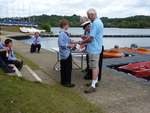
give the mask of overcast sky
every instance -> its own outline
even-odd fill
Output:
[[[61,15],[71,15],[75,14],[85,16],[86,14],[87,9],[91,8],[95,8],[97,11],[99,16],[102,17],[124,17],[136,15],[150,15],[150,0],[0,0],[0,17],[15,16],[24,16],[35,15],[46,14],[50,15],[54,14]]]

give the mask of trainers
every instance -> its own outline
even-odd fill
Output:
[[[86,86],[89,87],[90,87],[92,83],[87,83]],[[99,83],[96,83],[95,86],[98,87],[99,87]]]
[[[84,91],[87,95],[88,94],[96,92],[96,88],[90,87],[88,89]]]

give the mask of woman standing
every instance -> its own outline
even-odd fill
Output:
[[[73,41],[71,41],[69,33],[67,31],[69,27],[69,22],[67,20],[63,19],[62,21],[61,19],[60,26],[61,30],[59,34],[58,42],[59,50],[60,57],[61,73],[61,84],[65,87],[74,87],[75,85],[71,83],[72,66],[72,60],[71,49],[75,48],[76,45],[71,42]]]

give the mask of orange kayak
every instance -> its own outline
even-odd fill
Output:
[[[148,49],[143,48],[139,48],[135,51],[137,51],[137,53],[142,54],[150,54],[150,50]]]
[[[120,58],[124,56],[125,55],[121,52],[114,50],[106,50],[108,51],[104,51],[103,56],[105,58]]]
[[[150,54],[150,50],[149,49],[141,48],[134,49],[130,48],[120,48],[116,49],[112,49],[120,52],[127,52],[132,53],[145,54]]]
[[[112,49],[120,52],[124,52],[135,53],[136,51],[136,49],[128,48],[120,48],[116,49]]]

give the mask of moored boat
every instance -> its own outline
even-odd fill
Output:
[[[42,33],[40,32],[45,32],[45,30],[41,30],[31,27],[20,27],[20,32],[25,33],[33,33],[37,32]]]
[[[124,57],[124,54],[121,52],[114,50],[106,50],[105,52],[104,50],[103,57],[106,58],[119,58]]]
[[[150,54],[150,50],[148,49],[143,48],[139,48],[135,51],[137,51],[137,53],[142,54]]]
[[[134,53],[146,55],[144,54],[150,54],[150,49],[140,48],[120,48],[116,49],[113,49],[120,52],[123,52]]]

